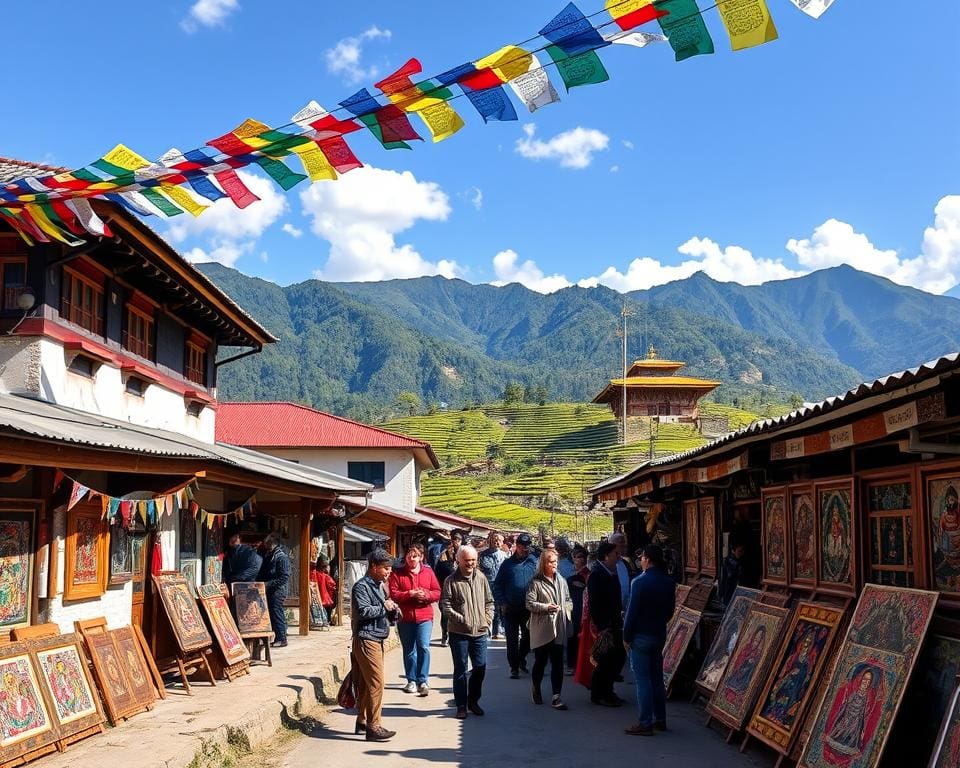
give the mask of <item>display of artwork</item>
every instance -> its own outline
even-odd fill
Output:
[[[240,635],[240,631],[230,611],[225,598],[217,585],[205,585],[200,588],[200,603],[206,615],[214,637],[226,663],[230,665],[249,659],[249,653]]]
[[[960,686],[957,686],[953,692],[930,760],[929,768],[955,768],[960,765]]]
[[[927,498],[932,544],[932,562],[936,589],[940,591],[960,593],[960,500],[960,475],[927,480]]]
[[[34,573],[33,546],[34,512],[0,509],[0,629],[7,630],[30,625],[32,604]]]
[[[131,580],[133,576],[132,536],[124,525],[110,525],[109,563],[110,573],[109,581],[110,585],[121,584]]]
[[[868,581],[893,586],[911,587],[915,584],[913,534],[912,483],[908,480],[873,482],[867,486],[866,497],[869,526],[869,572]]]
[[[786,583],[786,537],[785,492],[781,489],[764,489],[762,496],[762,510],[763,514],[762,525],[763,551],[763,578],[766,583]]]
[[[779,646],[779,639],[790,614],[789,610],[756,602],[751,605],[741,628],[738,639],[725,670],[707,706],[708,714],[732,728],[739,730],[749,718]]]
[[[749,590],[755,594],[741,594],[738,589],[725,612],[717,633],[707,653],[696,681],[697,686],[702,692],[711,693],[715,690],[725,670],[738,639],[742,624],[759,593],[754,590]]]
[[[58,723],[61,737],[71,735],[103,723],[103,717],[93,682],[79,648],[77,636],[73,633],[29,641],[29,645],[34,655],[42,684],[51,704],[51,713],[54,719]]]
[[[31,751],[56,737],[56,731],[40,687],[38,677],[25,644],[19,643],[2,648],[0,660],[0,749],[5,759]]]
[[[141,706],[150,707],[156,699],[157,695],[147,663],[144,657],[138,641],[131,627],[128,626],[111,631],[119,657],[125,663],[125,670],[134,698]]]
[[[791,492],[791,542],[792,582],[813,582],[816,577],[816,533],[814,500],[812,491],[808,489]]]
[[[699,509],[696,501],[689,501],[684,503],[685,565],[687,572],[699,572],[700,568],[699,518]]]
[[[261,582],[234,582],[231,587],[238,627],[242,636],[250,635],[271,634],[272,630],[266,597],[265,583]]]
[[[788,754],[799,733],[803,720],[822,675],[843,616],[843,610],[830,606],[806,602],[800,602],[785,634],[785,640],[771,668],[772,672],[759,698],[747,731],[783,754]]]
[[[936,604],[937,593],[867,584],[863,589],[828,683],[825,695],[814,720],[809,739],[798,763],[806,768],[873,768],[878,764]]]
[[[685,608],[680,608],[674,616],[668,628],[663,653],[663,678],[665,688],[669,689],[676,673],[697,630],[700,621],[701,613]]]
[[[679,607],[685,604],[691,590],[690,586],[683,584],[677,584],[675,588],[675,605]]]
[[[212,528],[204,528],[203,567],[202,584],[218,584],[222,582],[223,547],[223,530],[222,525],[215,523]]]
[[[125,671],[125,662],[121,657],[111,634],[105,630],[85,636],[88,651],[96,673],[98,684],[110,722],[115,725],[131,713],[139,711],[140,707]]]
[[[147,538],[145,534],[135,533],[131,535],[131,561],[132,565],[133,589],[134,594],[142,594],[144,590],[144,586],[146,570],[146,554]]]
[[[163,576],[163,578],[153,577],[173,634],[182,653],[210,646],[212,640],[205,626],[195,600],[186,582],[180,574]]]
[[[65,546],[65,573],[64,600],[86,599],[99,596],[105,591],[109,570],[107,532],[100,507],[87,504],[75,506],[67,514],[67,526]]]
[[[853,547],[854,537],[852,507],[852,495],[849,486],[834,488],[818,488],[820,540],[818,578],[821,583],[846,586],[853,590]]]
[[[701,525],[701,570],[708,575],[715,575],[717,566],[715,515],[715,504],[713,498],[704,498],[699,501]]]

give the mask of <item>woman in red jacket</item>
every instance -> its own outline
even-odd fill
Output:
[[[440,600],[441,588],[433,570],[423,562],[423,547],[416,543],[406,548],[404,566],[393,571],[389,578],[389,591],[391,599],[397,603],[401,611],[401,617],[397,626],[404,656],[405,675],[408,681],[403,690],[407,693],[418,692],[421,697],[429,694],[428,682],[430,654],[429,649],[434,613],[433,604]]]

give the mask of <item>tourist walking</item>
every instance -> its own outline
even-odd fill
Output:
[[[271,644],[272,647],[287,647],[287,627],[283,604],[286,597],[291,568],[289,556],[280,544],[277,534],[271,532],[265,538],[263,544],[264,554],[259,573],[258,580],[264,583],[274,640]]]
[[[551,706],[555,709],[566,710],[567,706],[562,702],[561,695],[564,673],[564,647],[571,628],[572,612],[572,602],[566,581],[558,570],[558,554],[555,550],[545,549],[540,556],[536,572],[528,588],[526,596],[526,608],[530,613],[529,627],[531,644],[534,654],[534,663],[532,671],[532,697],[534,704],[543,704],[541,686],[547,664],[549,663],[552,694]]]
[[[478,556],[478,566],[492,587],[494,581],[502,564],[509,556],[503,546],[504,540],[502,535],[492,531],[487,538],[487,548],[480,552]],[[492,639],[498,639],[502,633],[502,621],[500,605],[495,607],[491,629]]]
[[[423,561],[423,547],[418,544],[412,544],[406,548],[403,567],[392,572],[389,578],[389,594],[399,607],[401,616],[397,626],[403,652],[404,669],[407,683],[403,690],[407,693],[417,693],[421,696],[427,696],[429,692],[430,643],[433,624],[433,604],[439,602],[441,591],[440,585],[435,574]]]
[[[223,583],[229,587],[236,582],[257,582],[262,562],[262,558],[252,546],[242,542],[239,533],[233,533],[229,538],[224,558],[222,572]]]
[[[352,632],[353,638],[351,654],[352,670],[356,692],[358,715],[355,726],[355,734],[365,733],[368,741],[387,741],[397,733],[383,727],[381,721],[383,694],[385,682],[384,673],[384,641],[389,636],[391,616],[398,616],[398,605],[384,594],[383,586],[392,572],[392,557],[385,550],[375,549],[367,557],[368,564],[367,573],[354,584],[351,595]]]
[[[572,602],[571,632],[567,640],[566,674],[573,675],[577,665],[583,615],[583,606],[587,580],[590,572],[586,565],[588,554],[586,549],[579,545],[574,547],[572,557],[574,563],[575,571],[567,580],[568,589]]]
[[[666,696],[663,678],[663,650],[666,638],[666,627],[675,609],[675,581],[665,572],[662,548],[656,545],[648,545],[641,556],[642,574],[633,580],[623,628],[624,647],[629,651],[631,667],[634,676],[639,714],[638,723],[624,730],[631,735],[653,735],[655,730],[666,731]]]
[[[468,545],[460,548],[457,554],[457,570],[443,582],[440,605],[442,614],[447,617],[449,632],[449,642],[453,663],[453,685],[457,719],[465,719],[468,711],[479,716],[485,715],[479,704],[486,667],[488,631],[493,619],[494,601],[489,583],[477,567],[478,557],[476,549]],[[471,670],[468,678],[467,672],[468,660]]]
[[[528,672],[526,659],[530,649],[530,638],[528,625],[529,613],[526,608],[526,596],[527,588],[536,571],[537,559],[530,554],[532,539],[528,533],[521,533],[516,538],[513,555],[503,562],[493,584],[493,592],[496,602],[501,608],[506,640],[508,662],[512,679],[518,679],[521,672]]]
[[[591,682],[591,703],[612,707],[621,706],[624,701],[615,693],[614,683],[624,663],[626,655],[622,646],[622,615],[620,601],[620,586],[617,574],[617,564],[619,557],[616,544],[610,541],[600,543],[597,552],[597,560],[587,580],[589,619],[596,633],[596,639],[591,650],[591,660],[594,664]]]
[[[460,545],[460,538],[453,538],[448,542],[438,558],[435,569],[435,574],[440,585],[442,585],[447,578],[454,573],[457,567],[456,555]],[[441,612],[440,622],[441,630],[441,646],[446,646],[448,639],[448,626],[446,616]]]

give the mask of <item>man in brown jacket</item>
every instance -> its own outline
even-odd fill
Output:
[[[457,554],[457,570],[444,581],[441,594],[440,609],[448,621],[449,642],[454,666],[453,683],[457,719],[466,719],[468,710],[479,717],[485,713],[479,705],[483,680],[485,675],[488,631],[493,619],[494,599],[488,580],[477,568],[478,555],[474,547],[467,545],[460,548]],[[468,658],[472,667],[468,681],[467,670]]]

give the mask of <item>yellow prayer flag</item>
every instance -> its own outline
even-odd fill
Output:
[[[164,515],[165,511],[166,497],[159,497],[154,499],[158,518]]]
[[[147,523],[147,501],[136,501],[135,504],[137,512],[145,526]]]
[[[765,0],[720,0],[718,8],[730,39],[733,50],[739,50],[759,45],[777,39],[778,35]]]
[[[122,144],[119,144],[102,158],[111,164],[122,168],[129,171],[133,171],[151,164],[148,160],[144,158],[134,151]]]
[[[416,111],[431,132],[434,142],[438,142],[448,138],[461,129],[465,124],[459,114],[445,102],[440,101],[436,104]]]
[[[50,220],[40,206],[35,204],[26,204],[24,209],[43,232],[57,240],[68,245],[76,245],[82,242],[70,237],[54,224]]]
[[[207,514],[207,526],[208,530],[212,530],[213,525],[215,518],[215,516],[211,514]]]
[[[208,206],[201,204],[187,191],[178,185],[172,184],[161,184],[157,189],[171,199],[174,203],[188,212],[195,217],[199,216]]]
[[[619,18],[651,4],[653,0],[605,0],[605,8],[610,14],[615,19]]]
[[[231,132],[241,139],[246,139],[260,135],[266,131],[270,130],[269,126],[252,118],[247,118],[243,123]]]
[[[518,46],[508,45],[489,55],[474,62],[477,69],[489,68],[505,83],[528,72],[532,61],[532,55]]]
[[[103,519],[107,517],[109,510],[110,502],[110,498],[106,496],[101,496],[101,503],[102,513],[101,518]]]
[[[298,155],[311,182],[322,180],[337,180],[337,173],[317,145],[312,143],[291,147],[292,151]]]

